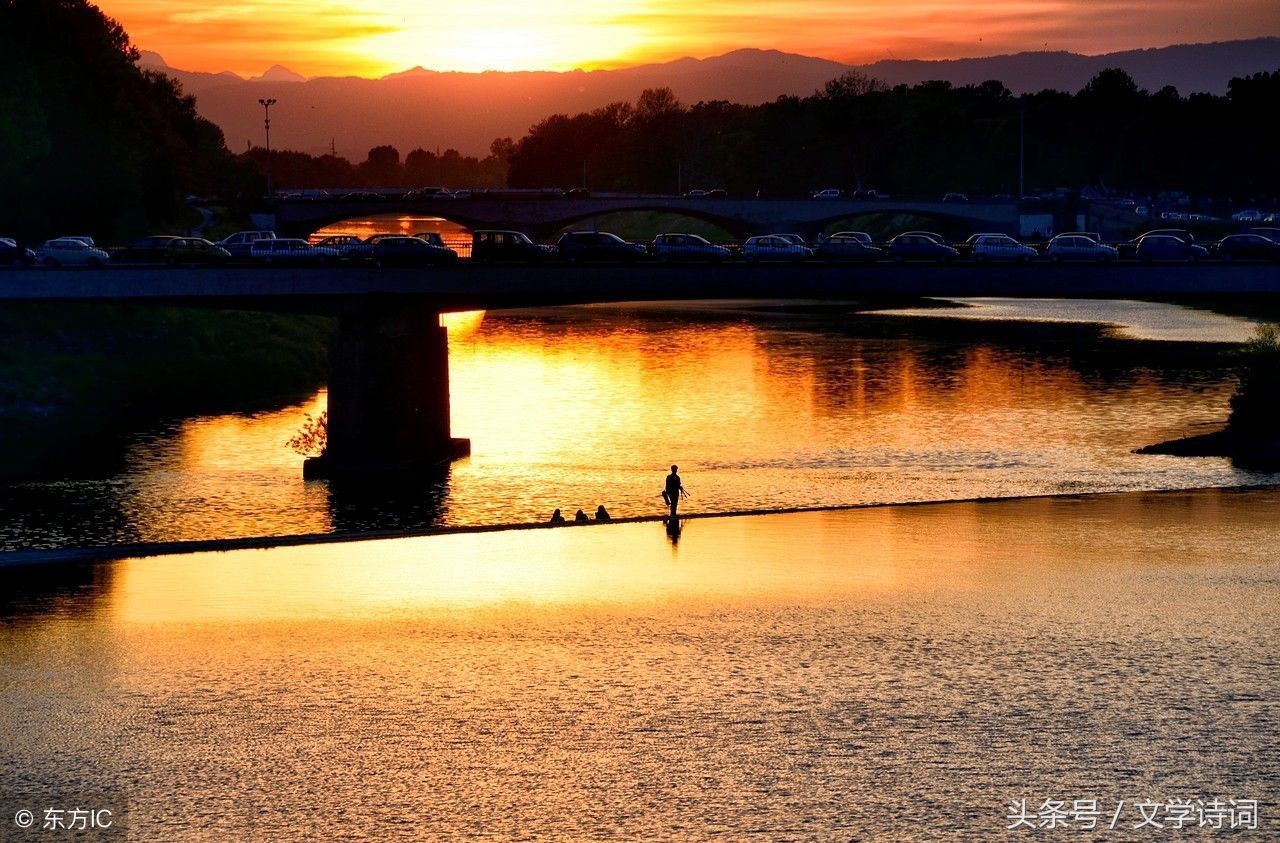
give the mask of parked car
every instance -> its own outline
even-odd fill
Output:
[[[373,245],[372,260],[377,267],[401,267],[452,264],[457,261],[457,254],[453,250],[431,244],[420,238],[404,236],[393,236],[380,239]]]
[[[506,230],[475,230],[472,236],[471,261],[482,263],[540,263],[555,256],[555,247],[535,243],[523,232]]]
[[[801,235],[793,233],[781,233],[772,236],[780,237],[795,245],[802,246],[807,246],[807,243]]]
[[[203,238],[191,237],[175,237],[170,240],[166,247],[165,261],[171,265],[190,264],[216,265],[228,262],[232,256],[227,250]]]
[[[857,240],[867,245],[873,245],[873,239],[869,233],[857,231],[840,231],[832,235],[828,239],[835,239],[837,238]]]
[[[564,198],[573,199],[588,199],[592,196],[591,192],[586,188],[580,187],[576,187],[565,191]]]
[[[746,260],[753,263],[768,261],[783,261],[797,263],[813,256],[813,250],[802,244],[798,244],[782,235],[754,236],[745,241],[741,249],[741,256]]]
[[[840,232],[819,243],[814,249],[815,256],[826,261],[859,261],[870,262],[879,259],[883,254],[883,250],[871,244],[870,236],[860,232]]]
[[[124,247],[112,252],[112,259],[117,262],[128,263],[160,263],[166,261],[168,245],[179,237],[172,235],[154,235],[141,238]]]
[[[1081,236],[1099,243],[1103,242],[1101,234],[1096,232],[1078,231],[1068,231],[1066,232],[1060,232],[1061,236]]]
[[[1169,234],[1146,234],[1137,242],[1136,257],[1143,262],[1162,261],[1187,261],[1194,262],[1208,256],[1207,249]]]
[[[1257,234],[1280,243],[1280,228],[1268,227],[1252,227],[1245,233]]]
[[[237,232],[222,239],[217,244],[228,251],[234,259],[245,259],[249,257],[252,242],[262,239],[273,239],[277,236],[274,231],[256,230],[258,231],[243,231]]]
[[[984,233],[974,235],[967,241],[972,259],[980,263],[1002,261],[1009,261],[1026,263],[1038,258],[1038,252],[1033,248],[1017,241],[1009,235]]]
[[[14,238],[0,238],[0,265],[33,265],[36,261],[35,251],[20,246]]]
[[[730,257],[728,248],[711,243],[699,235],[678,233],[658,234],[652,242],[652,253],[662,263],[677,262],[706,262],[718,263]]]
[[[728,197],[728,194],[726,190],[721,188],[714,188],[706,191],[706,198],[713,199],[723,199]]]
[[[415,233],[413,236],[426,242],[432,245],[440,248],[453,250],[445,243],[442,236],[439,232],[431,231]],[[455,258],[457,256],[455,250]]]
[[[1120,257],[1130,258],[1137,257],[1138,247],[1143,238],[1151,235],[1172,236],[1187,243],[1195,243],[1194,234],[1185,229],[1174,229],[1166,228],[1151,230],[1143,233],[1126,242],[1117,244],[1117,249]]]
[[[957,192],[948,192],[943,196],[942,201],[945,202],[968,202],[969,200],[966,194]]]
[[[896,236],[889,241],[887,251],[890,258],[899,263],[910,261],[931,261],[943,263],[949,262],[959,256],[958,250],[943,241],[939,235],[927,232],[907,232]]]
[[[403,199],[409,201],[417,201],[441,199],[448,199],[452,198],[452,194],[447,188],[441,187],[425,187],[410,190],[404,194]]]
[[[837,188],[828,188],[811,193],[811,198],[819,200],[836,200],[843,197],[843,192]]]
[[[323,254],[325,263],[348,262],[357,262],[367,259],[367,255],[362,248],[364,242],[356,235],[332,235],[324,238],[314,244],[314,248]]]
[[[1280,243],[1258,234],[1250,233],[1243,233],[1226,236],[1216,245],[1215,252],[1216,256],[1223,261],[1246,260],[1280,260]]]
[[[46,266],[78,265],[95,267],[105,265],[110,259],[107,252],[87,244],[81,239],[70,237],[62,237],[46,241],[35,253],[37,262]]]
[[[295,238],[262,238],[252,242],[249,251],[249,259],[255,263],[266,266],[295,265],[316,265],[324,260],[325,254],[312,246],[306,240]]]
[[[1114,260],[1119,256],[1115,248],[1101,243],[1081,233],[1064,233],[1056,236],[1051,239],[1043,254],[1045,258],[1055,262],[1068,261],[1083,261],[1106,262]]]
[[[648,255],[644,245],[630,243],[614,234],[605,232],[579,231],[563,234],[557,242],[559,257],[571,263],[576,263],[592,261],[633,263]]]

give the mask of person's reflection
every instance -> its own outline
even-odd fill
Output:
[[[685,526],[686,519],[667,518],[663,520],[667,536],[674,551],[677,548]]]

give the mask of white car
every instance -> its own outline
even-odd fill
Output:
[[[318,249],[302,239],[290,238],[261,238],[250,243],[249,260],[262,265],[312,265],[320,263],[328,257],[325,252]]]
[[[46,241],[36,252],[36,261],[45,266],[77,265],[90,266],[103,266],[109,261],[109,253],[89,245],[81,239],[70,237],[63,237]]]
[[[1101,243],[1083,234],[1060,234],[1051,239],[1044,252],[1045,257],[1053,262],[1070,261],[1080,261],[1109,262],[1117,259],[1119,253],[1115,248]]]
[[[1038,257],[1038,252],[1033,248],[1019,242],[1007,234],[979,234],[969,238],[968,242],[971,247],[971,257],[978,262],[1006,261],[1029,262]]]
[[[729,257],[729,250],[724,247],[711,243],[699,235],[678,233],[657,234],[652,245],[653,254],[661,262],[682,262],[707,261],[718,263]]]
[[[780,235],[752,236],[742,245],[741,256],[749,262],[774,261],[799,262],[813,256],[813,250],[803,245],[799,245]]]
[[[873,244],[873,239],[869,233],[858,231],[840,231],[827,238],[832,240],[837,239],[850,239],[855,240],[869,246]]]

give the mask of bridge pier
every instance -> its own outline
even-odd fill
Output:
[[[324,455],[308,461],[303,472],[310,477],[351,475],[404,474],[435,467],[470,453],[470,441],[451,437],[450,417],[447,330],[439,324],[439,312],[396,300],[363,302],[342,310],[330,347],[327,447]]]

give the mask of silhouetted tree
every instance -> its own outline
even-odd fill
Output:
[[[225,148],[220,129],[197,116],[193,98],[183,95],[177,83],[168,77],[136,67],[138,55],[120,25],[83,0],[0,0],[0,135],[0,229],[38,238],[68,228],[104,236],[124,236],[144,231],[154,223],[176,219],[185,195],[223,189],[235,191],[244,175]]]

